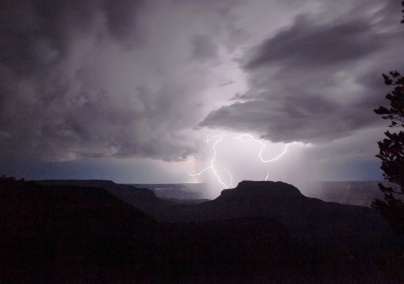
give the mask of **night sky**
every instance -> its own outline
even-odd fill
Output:
[[[404,26],[399,24],[402,18],[400,0],[317,0],[310,1],[282,0],[251,0],[247,1],[201,0],[1,0],[0,8],[0,174],[30,179],[110,179],[122,183],[208,182],[212,188],[224,189],[214,172],[230,187],[242,179],[262,179],[281,180],[297,184],[313,180],[381,180],[377,141],[382,140],[388,124],[372,111],[379,106],[388,104],[385,96],[390,89],[384,85],[381,74],[394,70],[403,71]],[[287,151],[279,160],[263,164],[259,159],[270,160],[282,153],[287,142]],[[211,166],[199,176],[192,177],[188,173],[196,173]]]

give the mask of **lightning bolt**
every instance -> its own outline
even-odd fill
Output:
[[[285,144],[284,149],[279,155],[272,159],[266,160],[262,157],[262,153],[264,149],[268,146],[256,138],[248,134],[241,134],[240,137],[247,137],[251,139],[255,142],[261,145],[261,147],[258,156],[260,159],[262,163],[269,163],[278,160],[287,153],[287,149],[289,144]],[[268,168],[267,174],[265,178],[265,180],[266,182],[269,176],[269,170]]]
[[[202,174],[210,169],[218,181],[225,189],[229,188],[232,184],[233,178],[230,172],[222,165],[218,162],[216,160],[217,155],[217,151],[216,147],[219,143],[223,141],[224,137],[231,135],[225,133],[221,133],[223,134],[218,134],[206,139],[207,144],[214,141],[213,146],[212,144],[213,155],[210,161],[210,166],[207,167],[198,172],[194,173],[189,173],[190,176],[198,176],[202,175]],[[274,158],[270,159],[265,159],[262,157],[262,153],[267,146],[266,144],[265,144],[255,137],[249,134],[243,134],[236,136],[230,138],[237,139],[241,139],[242,137],[246,137],[252,140],[261,146],[258,155],[259,158],[262,163],[270,163],[278,160],[284,156],[287,152],[289,143],[285,145],[283,151],[278,155]],[[226,173],[229,177],[230,181],[228,185],[225,183],[219,174],[215,164],[218,164]],[[265,179],[266,181],[269,176],[269,169],[268,169]]]
[[[229,134],[223,133],[225,134],[216,135],[210,138],[207,138],[206,142],[209,143],[216,138],[215,142],[213,144],[212,148],[214,153],[212,158],[210,162],[210,166],[196,173],[190,173],[189,175],[194,177],[195,176],[199,176],[206,171],[211,170],[213,174],[217,177],[218,181],[223,185],[226,190],[228,187],[225,182],[224,183],[220,176],[217,172],[217,170],[215,166],[215,161],[217,154],[216,145],[221,142],[222,142],[224,137],[228,135]],[[232,180],[233,179],[229,171],[222,166],[226,172],[227,172],[231,179]],[[231,183],[231,181],[229,185],[230,187]]]

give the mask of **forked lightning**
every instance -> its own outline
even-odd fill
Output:
[[[262,151],[268,146],[262,142],[258,139],[249,134],[243,134],[235,136],[231,136],[230,134],[226,133],[221,133],[223,134],[218,134],[211,137],[207,138],[206,142],[209,144],[213,141],[212,147],[213,155],[210,161],[210,166],[209,166],[198,172],[194,173],[189,173],[190,176],[198,176],[202,175],[205,171],[211,170],[214,175],[217,179],[220,184],[226,189],[232,186],[233,177],[229,171],[222,165],[216,160],[217,155],[217,151],[216,146],[223,141],[224,137],[229,136],[233,139],[240,139],[246,137],[257,143],[261,146],[258,155],[259,158],[262,163],[268,163],[273,162],[278,160],[282,157],[287,153],[288,145],[290,144],[285,144],[283,151],[279,155],[274,158],[266,160],[262,156]],[[220,166],[227,174],[230,180],[228,184],[225,183],[222,178],[219,174],[216,166]],[[269,175],[269,168],[267,174],[264,180],[267,180]]]

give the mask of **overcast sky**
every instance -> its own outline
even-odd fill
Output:
[[[117,182],[149,183],[178,182],[210,182],[213,188],[224,188],[212,170],[224,178],[226,187],[230,187],[242,179],[264,179],[283,180],[294,183],[311,180],[380,180],[377,140],[382,139],[388,124],[373,113],[373,109],[386,103],[385,95],[389,90],[383,83],[381,74],[394,70],[403,70],[404,25],[400,25],[401,7],[398,0],[316,0],[310,1],[282,0],[251,0],[247,1],[221,0],[2,0],[0,7],[0,173],[27,179],[68,178],[93,179],[111,179]],[[260,159],[270,160],[283,153],[286,142],[288,151],[278,160],[263,164]],[[207,167],[212,167],[199,176],[191,177],[188,173],[196,173]],[[236,136],[245,132],[256,139]]]

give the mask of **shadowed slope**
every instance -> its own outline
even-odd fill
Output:
[[[154,216],[159,215],[160,208],[165,206],[169,203],[158,199],[152,191],[148,189],[144,188],[138,188],[133,186],[127,185],[117,184],[111,181],[105,180],[41,180],[35,182],[45,186],[54,186],[67,185],[79,187],[85,187],[89,188],[91,187],[100,188],[104,189],[125,202],[133,206],[150,215]]]
[[[132,265],[142,267],[147,263],[149,258],[144,255],[148,252],[141,246],[146,244],[149,228],[154,227],[155,221],[139,210],[123,202],[103,189],[95,188],[85,188],[70,186],[54,186],[46,188],[32,182],[18,181],[2,179],[0,183],[0,283],[32,282],[40,283],[44,281],[57,282],[77,279],[94,281],[103,274],[103,266],[111,270],[129,256]],[[116,263],[110,264],[115,259]]]
[[[223,190],[221,194],[217,199],[198,205],[189,207],[166,218],[173,220],[223,220],[246,217],[268,217],[276,219],[288,226],[292,235],[298,239],[305,240],[318,244],[331,245],[338,243],[346,243],[366,245],[381,244],[385,240],[388,229],[387,224],[374,210],[364,207],[325,202],[318,199],[305,197],[298,189],[291,185],[281,182],[264,181],[260,182],[250,181],[243,181],[234,189]]]
[[[148,216],[100,188],[63,185],[46,187],[30,182],[0,179],[0,282],[5,283],[173,283],[387,283],[400,283],[403,264],[400,255],[403,251],[391,246],[388,239],[383,240],[389,245],[382,246],[376,237],[381,231],[370,212],[368,208],[335,204],[305,197],[293,186],[278,182],[243,182],[235,189],[223,191],[221,196],[215,200],[195,206],[181,206],[166,208],[165,217],[194,220],[190,222],[168,223],[158,223]],[[371,220],[375,222],[374,232],[368,227]]]

